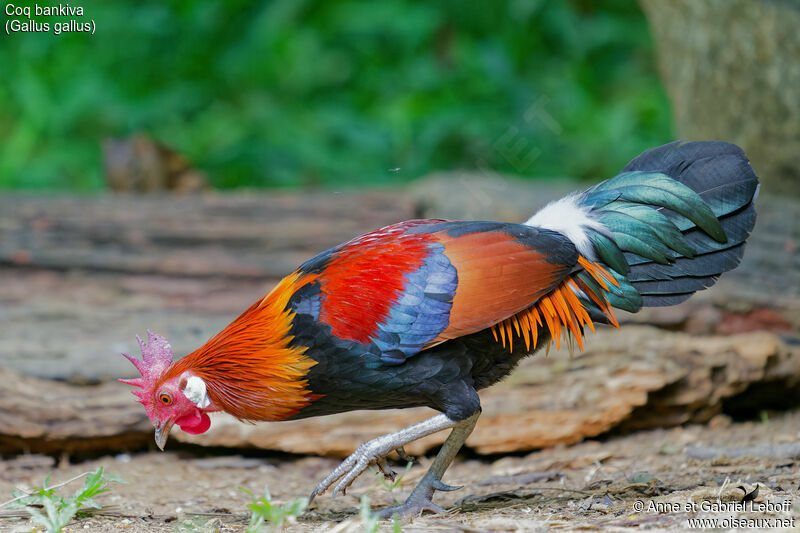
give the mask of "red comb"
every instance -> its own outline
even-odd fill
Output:
[[[173,362],[174,353],[168,341],[160,335],[147,330],[148,340],[147,344],[137,335],[142,355],[142,359],[122,353],[137,369],[142,374],[140,378],[122,379],[117,380],[123,383],[144,389],[132,391],[134,395],[140,397],[139,402],[143,404],[147,389],[152,388],[156,381],[166,369],[170,367]]]

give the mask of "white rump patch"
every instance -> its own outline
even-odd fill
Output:
[[[597,259],[594,248],[587,235],[587,229],[592,229],[602,234],[607,234],[608,230],[604,225],[590,216],[591,208],[578,203],[580,196],[576,192],[561,199],[551,202],[537,212],[525,222],[525,225],[542,228],[560,233],[568,238],[575,246],[581,255],[587,259],[592,261]]]
[[[206,384],[199,376],[190,376],[187,381],[185,388],[183,390],[184,395],[199,408],[207,408],[211,403],[206,391]]]

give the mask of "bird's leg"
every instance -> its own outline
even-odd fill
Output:
[[[415,516],[424,511],[440,513],[445,510],[431,501],[435,490],[448,491],[456,490],[462,487],[445,485],[442,481],[442,477],[445,472],[466,440],[473,430],[481,411],[476,411],[473,415],[457,423],[452,430],[427,472],[403,504],[382,509],[377,514],[382,518],[389,518],[395,515],[400,516]]]
[[[440,414],[393,433],[381,436],[363,443],[346,459],[317,485],[311,495],[310,501],[336,483],[333,492],[334,497],[340,492],[344,493],[346,489],[370,464],[375,463],[381,468],[379,460],[393,451],[421,438],[445,429],[463,424],[465,421],[457,422],[450,419],[444,414]],[[470,432],[474,424],[474,420],[470,428]]]

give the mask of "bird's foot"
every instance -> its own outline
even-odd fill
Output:
[[[436,490],[445,491],[451,491],[459,489],[463,487],[446,485],[436,477],[427,473],[426,475],[404,503],[399,505],[388,507],[377,511],[378,518],[387,519],[396,516],[400,518],[420,516],[425,511],[437,514],[446,512],[446,509],[432,502],[432,496]]]
[[[401,446],[395,450],[395,452],[399,457],[401,460],[412,463],[416,463],[416,458],[409,455],[407,453],[404,448],[404,447]]]
[[[371,464],[376,464],[387,479],[394,479],[395,473],[387,467],[384,458],[397,447],[398,443],[393,439],[394,435],[390,434],[363,443],[335,469],[318,484],[310,496],[310,502],[317,496],[323,493],[335,483],[333,494],[334,498],[338,493],[346,494],[346,490],[361,473]]]
[[[380,510],[375,513],[379,519],[390,519],[396,516],[399,518],[416,517],[427,511],[437,515],[446,512],[447,510],[429,500],[412,501],[410,498],[402,504],[389,507]]]
[[[397,475],[386,463],[385,457],[382,457],[375,460],[376,464],[386,480],[393,482],[395,481]]]
[[[317,485],[310,497],[309,503],[317,496],[325,491],[335,483],[333,494],[334,498],[339,492],[344,493],[353,481],[371,464],[376,464],[387,479],[394,479],[394,473],[385,465],[384,457],[394,450],[401,449],[409,443],[446,428],[451,428],[464,422],[455,422],[443,413],[395,432],[373,439],[362,444],[346,459]],[[471,432],[477,414],[472,418],[467,419],[472,424],[469,428]],[[458,443],[458,448],[463,441]],[[447,463],[452,460],[452,456]]]

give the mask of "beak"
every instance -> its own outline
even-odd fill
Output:
[[[163,451],[169,436],[169,433],[174,423],[172,419],[168,419],[167,421],[163,422],[156,426],[154,436],[155,442],[159,449]]]

